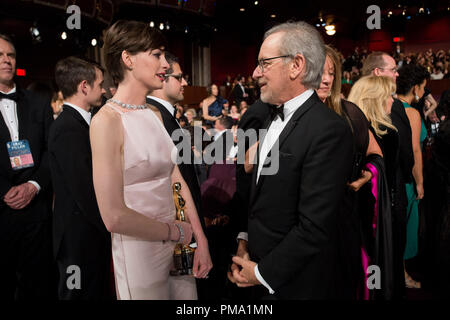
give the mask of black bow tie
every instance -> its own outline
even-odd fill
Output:
[[[276,118],[277,114],[283,122],[284,120],[284,104],[283,104],[278,107],[273,105],[271,105],[271,119],[272,121]]]
[[[17,92],[11,93],[10,94],[6,94],[2,92],[0,92],[0,99],[7,99],[15,101],[17,101]]]

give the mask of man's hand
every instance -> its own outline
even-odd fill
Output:
[[[17,186],[12,187],[6,194],[4,197],[4,200],[7,205],[13,209],[17,210],[22,209],[28,205],[33,199],[39,190],[31,183],[27,182]]]
[[[233,283],[234,283],[239,287],[249,287],[254,285],[250,283],[249,283],[247,279],[241,274],[239,266],[233,261],[233,262],[231,266],[231,271],[227,272],[228,279]],[[236,255],[246,261],[250,261],[250,260],[247,248],[247,241],[243,240],[239,240],[238,248],[237,251]]]
[[[256,277],[254,270],[255,266],[258,265],[254,262],[237,256],[233,256],[232,260],[237,266],[241,268],[240,275],[247,280],[247,284],[256,285],[257,285],[261,284]],[[239,283],[238,286],[240,286]]]

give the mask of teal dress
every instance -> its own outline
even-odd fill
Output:
[[[418,241],[419,219],[419,215],[418,208],[419,200],[416,199],[417,195],[414,183],[407,183],[405,185],[408,202],[407,209],[406,245],[404,255],[404,260],[410,259],[416,256],[418,252]],[[420,144],[422,148],[423,141],[427,138],[427,131],[423,119],[421,119]],[[408,103],[403,102],[404,108],[412,108]]]

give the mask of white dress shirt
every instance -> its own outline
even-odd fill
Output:
[[[1,113],[10,133],[11,141],[18,141],[19,139],[18,123],[16,102],[10,99],[0,98]],[[4,92],[0,91],[5,94],[10,94],[16,92],[16,88],[14,85],[14,88],[8,92]]]
[[[19,141],[19,124],[17,114],[17,105],[15,101],[8,99],[0,98],[0,105],[1,113],[10,133],[11,141]],[[30,180],[28,182],[32,184],[37,188],[38,192],[42,189],[36,181]],[[0,91],[5,94],[10,94],[16,92],[16,85],[14,88],[8,92]]]
[[[283,112],[284,116],[284,121],[278,116],[274,119],[270,125],[267,133],[262,143],[260,150],[256,183],[258,183],[259,177],[261,173],[261,170],[268,154],[277,140],[278,140],[281,133],[294,114],[311,96],[315,92],[311,89],[306,90],[306,91],[285,103]],[[258,269],[258,265],[256,265],[254,269],[255,275],[259,282],[268,289],[270,294],[274,294],[274,291],[261,275]],[[248,234],[245,232],[240,232],[237,238],[248,241]]]
[[[149,96],[146,97],[154,100],[158,102],[164,106],[169,112],[172,116],[174,115],[175,111],[175,110],[174,106],[170,103],[164,100],[154,96],[149,95]],[[179,125],[178,118],[177,120],[175,116],[174,118],[181,129],[180,123]]]
[[[91,113],[87,111],[82,108],[70,103],[64,101],[64,104],[69,106],[75,109],[84,119],[87,123],[89,125],[90,125],[91,117],[92,117]]]

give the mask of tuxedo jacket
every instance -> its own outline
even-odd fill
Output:
[[[24,208],[20,210],[13,210],[2,200],[0,202],[0,214],[5,213],[15,213],[20,214],[20,218],[26,221],[42,221],[50,218],[51,210],[51,195],[52,197],[50,174],[48,162],[47,141],[50,126],[53,120],[51,107],[48,101],[42,98],[30,91],[25,90],[17,86],[17,94],[18,98],[16,105],[19,134],[19,140],[28,140],[34,163],[32,167],[17,170],[13,170],[11,164],[7,148],[7,142],[11,141],[10,133],[3,117],[0,116],[0,195],[2,199],[11,187],[25,183],[30,180],[36,181],[40,185],[41,189],[31,202]]]
[[[49,153],[51,173],[54,187],[55,197],[53,220],[54,256],[58,255],[60,247],[68,248],[60,245],[63,240],[67,242],[69,246],[74,245],[78,239],[68,239],[68,237],[76,237],[77,233],[82,234],[84,239],[91,240],[91,248],[93,252],[100,244],[102,248],[110,243],[110,235],[103,223],[98,207],[93,185],[92,166],[92,159],[89,135],[89,126],[80,113],[68,105],[64,105],[63,110],[51,127],[49,137]],[[75,228],[78,232],[73,232]]]
[[[249,240],[248,245],[251,260],[257,262],[260,274],[276,293],[270,298],[283,299],[328,299],[339,298],[339,279],[342,278],[338,271],[338,247],[341,241],[338,236],[339,210],[351,173],[353,148],[352,133],[343,119],[321,102],[315,92],[311,97],[296,110],[279,137],[279,167],[277,173],[270,175],[260,175],[258,183],[256,183],[257,165],[254,166],[249,204],[248,233]],[[267,158],[275,154],[273,148]]]
[[[196,174],[194,164],[193,155],[191,152],[191,163],[182,163],[178,164],[179,169],[182,176],[189,188],[194,202],[196,207],[199,218],[204,231],[205,227],[202,211],[201,213],[201,195],[199,182]],[[180,127],[173,115],[161,104],[155,100],[147,97],[146,102],[156,107],[160,111],[165,129],[172,138],[172,134],[175,130],[180,129]],[[181,141],[173,140],[175,146]]]
[[[245,100],[244,96],[244,92],[240,85],[238,84],[236,84],[233,89],[231,95],[234,101],[237,105],[243,100]]]

